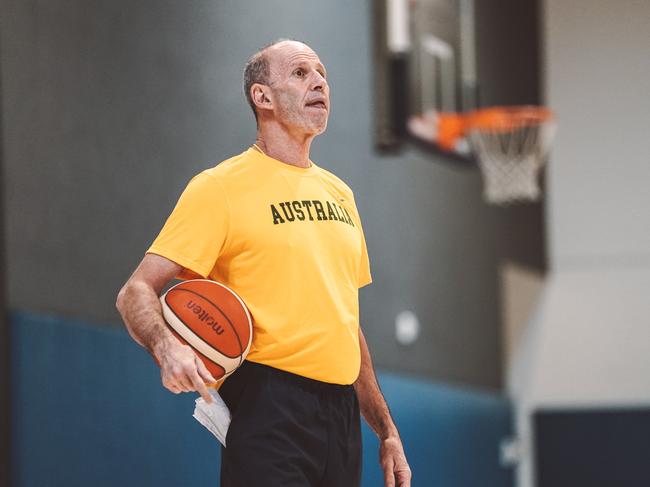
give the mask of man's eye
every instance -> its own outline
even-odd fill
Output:
[[[300,77],[304,76],[304,71],[301,69],[297,69],[295,72],[296,75]]]

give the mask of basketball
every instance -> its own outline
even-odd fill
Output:
[[[196,279],[182,282],[172,287],[160,297],[163,316],[174,335],[182,342],[190,346],[201,359],[215,379],[224,378],[236,370],[243,362],[250,349],[252,338],[252,321],[249,311],[239,296],[227,287],[214,281],[203,279]]]

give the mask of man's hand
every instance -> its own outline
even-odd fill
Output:
[[[385,487],[411,487],[411,471],[406,459],[401,441],[398,437],[390,437],[380,441],[380,463],[384,471]]]
[[[170,338],[160,343],[154,350],[155,355],[160,365],[162,382],[164,387],[176,394],[183,392],[197,391],[207,403],[212,403],[212,398],[206,385],[213,386],[217,382],[207,369],[205,365],[188,345],[184,345],[174,337]]]
[[[359,376],[354,384],[363,417],[380,439],[380,464],[384,470],[385,487],[410,487],[412,474],[405,456],[404,451],[397,428],[394,423],[385,400],[377,382],[367,344],[363,332],[359,328],[359,333],[361,356],[361,366]]]
[[[170,331],[163,318],[159,296],[164,286],[183,269],[180,265],[161,256],[148,253],[118,294],[116,305],[123,319],[129,333],[137,343],[146,348],[155,358],[161,368],[161,375],[163,386],[174,393],[198,391],[207,403],[212,403],[212,398],[205,384],[214,385],[216,382],[203,363],[189,346],[182,344]]]

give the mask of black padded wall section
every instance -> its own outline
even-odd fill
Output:
[[[537,487],[574,487],[578,486],[601,487],[647,487],[650,483],[650,409],[630,409],[566,410],[540,411],[534,415]]]

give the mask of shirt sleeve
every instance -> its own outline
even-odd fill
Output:
[[[359,213],[355,202],[353,207],[361,238],[361,256],[359,264],[358,281],[358,287],[360,288],[372,283],[372,277],[371,275],[369,258],[364,234]]]
[[[229,209],[226,196],[217,178],[204,172],[193,178],[188,184],[159,234],[147,252],[162,256],[182,266],[185,270],[177,277],[184,278],[199,276],[207,277],[213,268],[226,242],[229,224]]]
[[[366,246],[365,238],[361,229],[362,237],[362,252],[360,264],[359,275],[359,280],[358,287],[360,288],[372,283],[372,278],[371,274],[370,269],[369,259]]]

